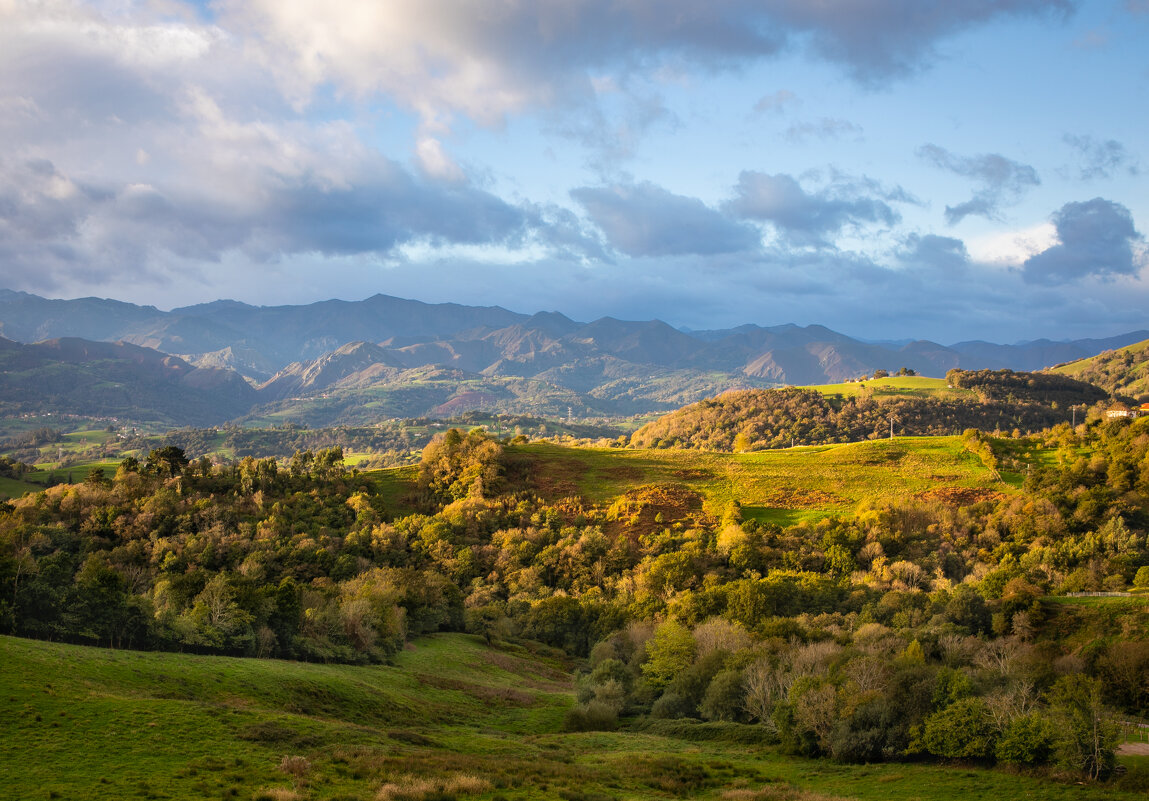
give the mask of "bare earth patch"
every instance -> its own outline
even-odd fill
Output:
[[[1117,749],[1117,753],[1123,755],[1149,756],[1149,743],[1131,743],[1127,742],[1120,745]]]
[[[984,501],[996,501],[1005,497],[1001,492],[986,488],[940,487],[917,493],[915,497],[921,500],[941,502],[950,505],[967,505]]]
[[[787,509],[821,509],[841,506],[849,502],[844,498],[834,494],[814,489],[789,488],[785,487],[773,492],[764,500],[764,504],[769,507]]]

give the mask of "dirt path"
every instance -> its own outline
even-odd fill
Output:
[[[1117,753],[1121,755],[1134,755],[1149,756],[1149,743],[1131,743],[1127,742],[1120,745],[1117,749]]]

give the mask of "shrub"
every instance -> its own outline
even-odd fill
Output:
[[[993,757],[994,749],[994,733],[992,722],[983,702],[977,698],[965,698],[932,715],[926,720],[922,734],[922,743],[927,751],[936,756],[951,759],[981,759]]]
[[[596,700],[592,700],[588,704],[575,706],[567,714],[564,727],[567,731],[607,731],[614,730],[617,726],[617,708]]]
[[[744,716],[743,712],[745,693],[742,672],[737,670],[724,670],[716,675],[707,689],[700,707],[701,717],[711,721],[740,721]]]
[[[1017,718],[1008,725],[997,742],[996,755],[999,761],[1010,764],[1031,766],[1045,764],[1051,757],[1056,732],[1052,721],[1042,714],[1035,712]]]
[[[672,691],[668,691],[658,698],[651,707],[651,716],[660,719],[672,719],[692,717],[694,711],[694,707],[689,700]]]

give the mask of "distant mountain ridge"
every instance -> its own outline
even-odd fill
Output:
[[[924,340],[904,344],[863,342],[819,325],[742,326],[726,330],[683,332],[659,320],[627,321],[607,317],[583,324],[554,311],[524,315],[501,308],[428,303],[378,295],[359,301],[329,300],[306,305],[259,307],[233,301],[218,301],[164,311],[151,307],[94,298],[51,300],[26,293],[0,289],[0,337],[27,344],[64,337],[130,344],[167,354],[205,372],[229,370],[248,379],[251,406],[273,403],[280,414],[289,415],[291,402],[313,397],[308,414],[337,416],[368,414],[355,408],[371,393],[377,414],[416,415],[473,404],[496,410],[605,415],[667,410],[729,389],[830,383],[905,366],[923,375],[942,376],[951,368],[1035,370],[1148,339],[1149,330],[1116,337],[1060,342],[1042,340],[1013,346],[971,341],[948,346]]]

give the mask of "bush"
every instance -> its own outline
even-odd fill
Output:
[[[599,701],[590,701],[589,703],[572,708],[567,714],[564,727],[568,731],[610,731],[616,729],[618,724],[617,711],[614,707]]]
[[[998,760],[1004,763],[1029,766],[1045,764],[1049,761],[1052,753],[1056,731],[1053,722],[1042,714],[1035,712],[1017,718],[1008,725],[998,741],[995,752]]]
[[[744,705],[745,693],[742,672],[737,670],[724,670],[715,676],[708,687],[700,707],[700,712],[703,719],[713,721],[739,722],[745,718]]]
[[[922,735],[922,744],[928,752],[936,756],[951,759],[990,759],[994,753],[994,732],[991,720],[983,702],[977,698],[965,698],[934,714],[926,719]]]
[[[672,719],[692,717],[696,708],[689,700],[672,691],[667,691],[654,702],[651,709],[651,716],[658,719]]]

